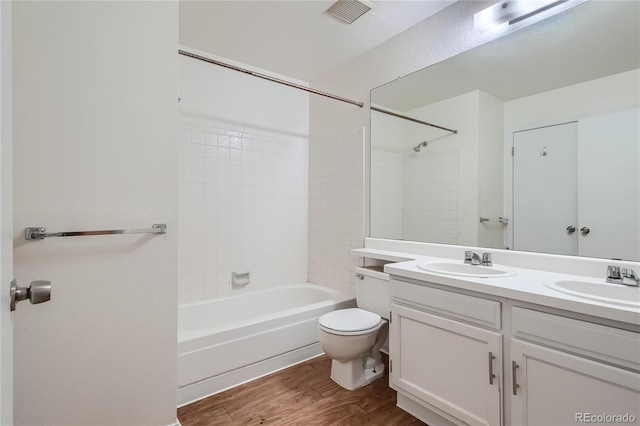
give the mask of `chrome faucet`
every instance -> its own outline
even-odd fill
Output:
[[[481,259],[479,255],[476,253],[472,251],[465,251],[464,263],[474,265],[478,265],[481,263]]]
[[[621,268],[621,274],[623,278],[623,284],[625,285],[632,286],[636,286],[636,287],[640,286],[640,278],[635,272],[635,271],[629,268]],[[629,283],[624,282],[624,279],[628,279],[632,281],[633,282]]]
[[[615,266],[609,265],[611,266],[607,266],[607,273],[606,282],[610,283],[621,284],[623,283],[623,278],[621,274],[620,268],[619,266]]]
[[[635,272],[635,271],[629,268],[621,268],[618,266],[607,266],[607,275],[606,282],[610,283],[621,284],[629,286],[640,286],[640,278]],[[630,283],[625,281],[625,279],[631,280]]]
[[[493,266],[492,260],[491,253],[483,253],[482,258],[476,253],[472,251],[465,251],[464,263],[474,265]]]

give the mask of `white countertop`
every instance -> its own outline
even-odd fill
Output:
[[[503,268],[517,271],[517,275],[513,276],[494,278],[482,278],[447,275],[430,272],[420,269],[417,265],[422,262],[434,262],[443,261],[450,262],[463,261],[454,259],[419,255],[375,249],[353,249],[352,254],[385,260],[402,259],[412,259],[394,263],[386,264],[384,268],[385,272],[391,275],[418,280],[481,293],[494,296],[532,303],[632,324],[640,325],[640,309],[615,305],[592,299],[588,299],[559,292],[545,286],[543,283],[554,280],[584,280],[586,277],[560,273],[506,266]],[[592,277],[593,280],[605,282],[604,277]],[[640,288],[636,287],[638,297],[640,301]],[[501,268],[496,263],[495,267]]]

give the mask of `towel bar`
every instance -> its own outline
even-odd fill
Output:
[[[106,230],[90,231],[59,232],[51,233],[46,233],[46,228],[40,227],[29,227],[25,229],[25,240],[40,240],[45,238],[58,237],[83,236],[109,235],[120,234],[152,233],[153,234],[166,234],[166,224],[154,224],[151,228],[135,229]]]

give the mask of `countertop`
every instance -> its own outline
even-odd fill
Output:
[[[505,277],[487,278],[448,275],[430,272],[420,269],[417,265],[423,262],[462,262],[462,260],[430,256],[415,255],[406,253],[387,251],[376,249],[356,249],[351,252],[356,255],[389,261],[400,260],[399,262],[386,264],[383,268],[385,272],[396,277],[413,279],[476,292],[499,297],[537,304],[636,325],[640,325],[640,308],[615,305],[598,300],[571,295],[547,287],[543,283],[555,280],[583,280],[587,279],[605,283],[604,277],[587,277],[561,273],[499,265],[495,264],[495,267],[516,271],[518,275]],[[637,292],[637,300],[640,300],[640,287],[633,287]]]

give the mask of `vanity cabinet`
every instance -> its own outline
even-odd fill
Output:
[[[421,408],[406,411],[431,424],[514,426],[572,425],[582,423],[593,423],[594,415],[620,416],[618,423],[625,419],[640,419],[640,334],[591,321],[590,317],[568,318],[563,311],[542,312],[534,305],[508,299],[484,298],[482,294],[465,294],[426,282],[414,283],[391,279],[390,359],[391,363],[390,384],[398,393],[399,407],[401,398],[410,397]]]
[[[456,319],[466,317],[472,320],[477,317],[477,322],[491,321],[499,311],[499,303],[398,281],[392,284],[393,301],[391,305],[390,350],[393,364],[390,374],[390,385],[398,391],[405,392],[418,399],[430,409],[454,424],[481,425],[500,425],[502,408],[501,399],[502,367],[502,337],[500,333],[462,322]],[[450,318],[445,317],[446,312]]]
[[[604,415],[612,416],[608,422],[606,418],[598,422],[607,424],[631,422],[633,418],[640,419],[640,376],[637,372],[640,368],[640,341],[637,333],[514,306],[512,310],[512,337],[510,347],[510,362],[511,382],[508,388],[511,412],[509,425],[572,425],[582,423],[594,423],[586,417]]]

